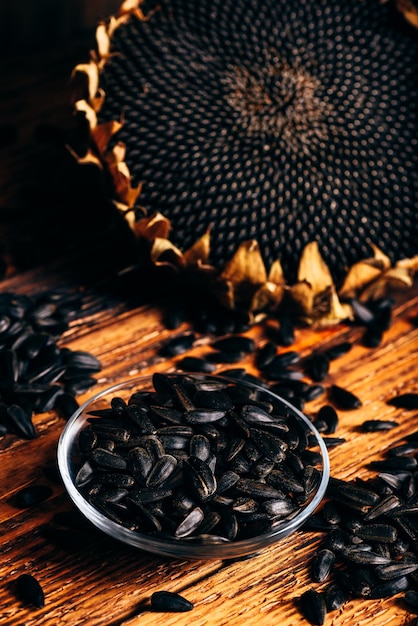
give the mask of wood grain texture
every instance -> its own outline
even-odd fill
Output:
[[[89,624],[96,626],[150,624],[156,625],[259,624],[303,625],[308,623],[300,614],[296,602],[301,593],[310,586],[309,563],[321,537],[318,533],[299,531],[251,559],[233,562],[169,560],[129,548],[95,530],[82,530],[74,539],[48,536],[47,531],[58,511],[71,511],[72,506],[60,483],[54,484],[45,473],[45,469],[54,465],[57,442],[64,423],[53,411],[35,417],[37,439],[25,442],[7,434],[0,442],[1,472],[0,527],[2,538],[0,574],[0,623],[51,626]],[[296,343],[290,348],[306,354],[344,339],[354,340],[354,346],[349,353],[332,362],[325,386],[335,383],[344,385],[362,398],[362,408],[339,412],[340,422],[337,434],[347,440],[343,445],[330,450],[331,474],[338,479],[372,475],[366,466],[370,460],[379,459],[386,448],[417,428],[417,412],[397,409],[385,403],[393,394],[417,389],[417,368],[418,328],[411,322],[418,313],[418,291],[416,287],[398,295],[392,323],[380,347],[372,350],[361,345],[361,328],[342,325],[322,331],[305,328],[296,330]],[[185,323],[176,331],[167,331],[162,322],[164,303],[130,308],[115,299],[84,321],[75,321],[63,338],[63,344],[71,349],[87,350],[99,358],[103,367],[92,393],[119,381],[141,374],[175,369],[175,359],[162,359],[158,353],[163,343],[172,336],[191,330]],[[348,602],[341,610],[327,616],[326,624],[358,626],[407,624],[413,617],[397,598],[383,600]],[[26,608],[15,598],[12,582],[22,572],[31,572],[39,579],[45,591],[45,607],[41,609]],[[180,592],[195,605],[191,614],[155,614],[148,609],[151,593],[162,589]],[[45,280],[40,269],[4,281],[3,290],[29,292],[63,282],[45,269]],[[53,489],[53,495],[40,505],[24,510],[13,507],[13,496],[20,487],[34,483],[49,484]],[[365,434],[357,431],[364,419],[396,419],[400,425],[393,431]],[[200,355],[210,350],[210,337],[200,336],[198,346],[189,353]],[[257,325],[247,332],[260,344],[266,340],[264,325]],[[323,397],[307,404],[305,412],[312,417],[324,401]],[[251,354],[239,364],[256,374],[254,358]],[[79,397],[80,403],[91,394],[85,393]]]

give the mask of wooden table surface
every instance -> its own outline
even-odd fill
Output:
[[[308,624],[296,608],[295,599],[311,586],[308,564],[321,536],[303,529],[251,559],[236,561],[189,561],[161,558],[121,544],[98,531],[86,532],[83,539],[60,543],[46,538],[45,530],[59,511],[72,511],[72,505],[60,482],[53,481],[44,470],[55,466],[57,441],[65,423],[54,411],[34,416],[37,438],[27,441],[9,434],[0,438],[0,530],[2,539],[0,569],[0,624],[56,626],[64,625],[125,626],[148,624],[238,625],[247,624],[292,626]],[[109,225],[97,224],[97,206],[92,207],[94,219],[85,215],[86,198],[73,207],[80,187],[71,185],[72,169],[57,141],[41,141],[35,131],[39,121],[72,130],[67,83],[72,66],[87,54],[87,43],[81,41],[68,48],[23,59],[4,60],[0,102],[1,123],[17,127],[17,136],[4,142],[1,148],[0,233],[9,268],[0,283],[0,292],[38,293],[48,288],[82,286],[97,307],[81,319],[73,321],[60,342],[71,349],[89,351],[101,360],[102,368],[94,388],[78,397],[80,403],[102,388],[139,374],[175,370],[175,359],[162,359],[158,353],[163,342],[190,329],[187,321],[175,330],[168,330],[163,322],[165,307],[164,293],[150,289],[148,277],[138,276],[137,280],[105,281],[129,262],[119,238],[109,236]],[[341,412],[337,435],[347,441],[330,451],[331,475],[337,478],[370,477],[367,462],[382,458],[382,453],[394,442],[417,429],[417,412],[389,406],[386,401],[399,392],[417,391],[418,305],[418,284],[411,289],[396,293],[392,322],[379,347],[372,349],[362,346],[362,327],[343,324],[319,331],[309,328],[297,328],[294,349],[306,357],[312,350],[346,340],[355,342],[351,351],[333,362],[324,385],[341,384],[361,398],[362,408]],[[372,626],[412,624],[416,616],[405,608],[400,596],[382,600],[352,600],[325,618],[328,625]],[[45,591],[45,607],[37,609],[17,601],[12,585],[18,574],[34,573]],[[191,613],[152,613],[147,604],[152,593],[158,590],[178,591],[195,605]],[[48,484],[54,492],[40,505],[18,510],[10,498],[25,485]],[[378,433],[358,433],[358,428],[364,420],[380,418],[399,421],[396,430]],[[260,323],[246,333],[258,342],[266,341],[266,328]],[[325,399],[321,397],[307,404],[305,413],[314,415]],[[200,343],[190,354],[202,354],[210,337],[201,336]],[[240,365],[255,373],[254,357],[248,356]]]

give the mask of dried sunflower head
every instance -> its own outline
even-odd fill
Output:
[[[190,0],[126,0],[119,14],[97,29],[98,51],[82,71],[88,74],[90,89],[84,113],[90,118],[95,154],[112,174],[119,204],[136,235],[149,240],[153,260],[182,267],[191,265],[215,273],[226,304],[257,308],[283,297],[283,285],[297,284],[299,293],[307,288],[313,301],[321,292],[329,292],[328,304],[335,303],[335,284],[345,283],[348,269],[366,257],[376,266],[376,249],[392,264],[418,254],[418,36],[413,24],[414,6],[374,0],[264,0],[213,0],[207,3]],[[347,315],[337,304],[335,317]],[[358,284],[369,283],[362,273]]]

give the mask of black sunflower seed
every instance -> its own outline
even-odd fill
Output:
[[[118,470],[123,470],[127,468],[127,463],[125,459],[120,455],[103,448],[96,447],[91,453],[91,459],[99,466],[107,469]]]
[[[377,518],[381,516],[389,514],[392,510],[396,510],[400,506],[401,502],[397,495],[392,494],[373,505],[369,510],[364,517],[365,521],[369,521]]]
[[[329,395],[331,400],[336,406],[338,408],[342,410],[349,410],[356,409],[362,406],[362,402],[355,394],[348,390],[336,384],[332,384],[329,389]]]
[[[29,439],[34,439],[37,434],[33,422],[32,412],[25,410],[20,406],[16,404],[11,404],[6,409],[7,418],[13,431],[24,438]]]
[[[280,345],[287,346],[292,345],[295,341],[295,335],[294,322],[290,314],[286,311],[281,311],[278,316],[279,326],[277,333],[277,341]]]
[[[190,356],[186,356],[176,362],[177,369],[184,371],[196,372],[205,373],[212,373],[216,368],[215,364],[208,362],[205,358]]]
[[[263,510],[271,517],[278,519],[286,517],[295,510],[296,506],[293,502],[288,499],[284,498],[268,500],[263,501],[262,506]]]
[[[346,439],[342,437],[332,437],[326,436],[328,437],[323,437],[323,440],[328,450],[329,449],[339,446],[346,442]]]
[[[262,347],[258,348],[255,355],[255,363],[257,367],[261,370],[271,363],[273,359],[276,355],[277,349],[276,345],[270,341],[265,343]]]
[[[389,399],[386,403],[397,408],[401,408],[413,410],[418,408],[418,393],[409,392],[409,393],[400,394]]]
[[[256,347],[255,341],[251,338],[243,335],[229,335],[231,336],[222,337],[216,340],[211,343],[211,347],[218,351],[226,353],[230,352],[233,353],[239,353],[243,354],[250,353],[254,352]]]
[[[214,474],[207,463],[196,457],[190,457],[183,463],[183,467],[185,474],[185,478],[187,479],[192,490],[198,499],[202,502],[206,501],[215,494],[217,487],[217,482]]]
[[[387,452],[387,456],[402,456],[406,455],[406,456],[410,455],[414,453],[414,456],[418,451],[418,442],[414,443],[415,442],[406,443],[397,445],[393,445]]]
[[[141,489],[137,491],[132,491],[129,493],[128,500],[133,502],[135,504],[148,504],[160,501],[171,496],[172,490],[159,487],[161,488],[147,488]],[[129,484],[128,486],[132,486],[134,483],[133,479]],[[115,480],[113,484],[118,484],[119,480]]]
[[[336,557],[333,551],[328,548],[323,548],[316,553],[313,558],[311,564],[311,577],[314,582],[322,582],[326,580],[330,575],[336,560]]]
[[[356,320],[362,324],[366,326],[373,323],[375,319],[375,316],[372,310],[358,300],[354,298],[350,300],[350,301]]]
[[[374,348],[378,347],[381,343],[383,338],[383,329],[377,325],[373,324],[368,326],[363,335],[362,343],[366,347],[370,348]]]
[[[18,576],[15,582],[15,588],[17,596],[26,604],[33,605],[37,608],[42,608],[45,604],[45,596],[43,588],[37,578],[31,574],[25,573]]]
[[[360,505],[370,505],[372,506],[380,500],[379,494],[372,489],[369,489],[365,487],[361,487],[354,483],[336,479],[331,477],[328,488],[328,492],[335,498],[341,497],[347,500],[350,500]]]
[[[326,426],[325,433],[329,434],[333,434],[336,432],[339,422],[338,414],[333,406],[326,404],[321,407],[318,412],[315,418],[315,424],[318,420],[320,422],[324,422]]]
[[[353,346],[352,342],[347,341],[343,341],[325,350],[324,349],[324,353],[330,361],[334,360],[342,356],[351,350]]]
[[[195,606],[189,600],[177,593],[168,591],[156,591],[151,596],[151,606],[154,611],[165,612],[184,612],[192,610]]]
[[[300,597],[298,603],[301,612],[307,621],[314,626],[322,626],[325,622],[327,610],[323,595],[311,588],[304,592]]]
[[[75,412],[79,407],[79,403],[73,394],[65,392],[56,396],[54,405],[54,409],[60,418],[68,421]]]
[[[393,470],[398,471],[396,470],[403,471],[413,470],[417,467],[418,463],[417,459],[414,457],[393,457],[387,459],[372,461],[367,465],[371,469],[377,470],[381,472],[389,472]]]
[[[64,381],[65,385],[64,390],[68,393],[74,395],[78,395],[83,393],[87,391],[93,387],[97,382],[95,378],[91,376],[78,376]]]
[[[68,368],[73,368],[77,370],[87,370],[91,373],[100,371],[102,367],[100,360],[95,356],[88,352],[79,350],[75,350],[63,349],[61,352],[64,362]]]
[[[188,423],[193,424],[212,423],[221,420],[226,415],[226,411],[222,410],[212,409],[193,409],[185,411],[185,418]]]
[[[418,569],[418,562],[396,562],[392,563],[384,564],[376,566],[375,570],[374,570],[378,577],[383,580],[390,580],[406,576],[410,574]]]
[[[369,598],[371,593],[372,586],[375,582],[372,574],[372,570],[364,567],[357,567],[355,568],[351,568],[347,571],[339,570],[335,572],[337,582],[348,596],[358,598]]]
[[[372,599],[378,599],[390,597],[408,589],[410,584],[408,579],[405,575],[400,577],[385,581],[379,584],[374,585],[371,590],[370,597]]]
[[[391,543],[395,542],[398,536],[398,531],[394,527],[387,524],[381,524],[376,523],[365,525],[357,530],[355,534],[362,539],[366,541],[370,541],[378,543]]]
[[[199,507],[195,507],[189,512],[177,527],[174,532],[174,536],[178,538],[185,537],[192,534],[200,525],[203,521],[205,516],[203,510]]]
[[[332,583],[324,589],[323,597],[326,605],[327,613],[338,609],[342,607],[346,600],[346,598],[343,589],[336,583]]]
[[[35,404],[36,409],[38,413],[47,412],[53,410],[57,401],[60,396],[66,392],[63,386],[56,384],[52,384],[44,393],[40,394]],[[69,395],[75,395],[80,392],[77,390],[75,391],[69,392]],[[91,386],[97,383],[95,379],[91,379]],[[72,389],[69,386],[68,389]]]
[[[353,546],[344,546],[341,550],[341,554],[349,561],[358,565],[376,565],[387,564],[391,562],[390,557],[386,557],[379,554],[370,550],[355,545]]]
[[[240,478],[239,474],[231,470],[228,470],[219,476],[217,484],[217,494],[221,494],[227,491],[237,483]]]
[[[159,457],[155,464],[148,474],[146,480],[146,486],[151,488],[155,488],[164,484],[171,475],[177,466],[177,459],[173,456],[169,454],[164,454],[160,457]]]
[[[414,609],[418,609],[418,591],[413,589],[407,589],[405,593],[404,598],[409,607],[413,608]]]
[[[240,478],[235,485],[235,489],[239,492],[255,498],[261,498],[270,499],[281,498],[282,492],[276,488],[268,484],[258,481],[250,479],[246,479]]]
[[[329,358],[323,353],[318,352],[311,355],[305,362],[305,366],[304,366],[306,374],[315,382],[320,382],[324,380],[327,376],[329,371]]]
[[[12,501],[14,505],[20,508],[26,508],[36,506],[40,504],[50,497],[54,493],[50,486],[42,484],[34,484],[22,488],[13,496]]]
[[[306,402],[310,402],[318,398],[325,393],[325,387],[321,385],[317,384],[313,385],[310,385],[308,389],[303,393],[303,398]]]
[[[237,352],[216,350],[206,354],[205,359],[209,362],[213,364],[231,364],[241,362],[246,353],[243,352]]]
[[[191,332],[188,332],[181,335],[172,338],[166,341],[159,351],[161,356],[172,357],[177,356],[185,352],[190,349],[193,345],[196,339],[195,334]]]
[[[361,424],[361,428],[362,432],[374,432],[386,430],[390,430],[399,426],[399,422],[388,420],[384,420],[375,419],[371,420],[366,420]]]

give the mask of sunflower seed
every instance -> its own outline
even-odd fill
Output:
[[[386,430],[390,430],[399,426],[399,423],[395,421],[374,419],[372,420],[366,420],[361,424],[361,428],[362,432],[374,432]]]
[[[216,350],[227,353],[229,352],[245,354],[254,352],[256,346],[254,340],[249,337],[241,335],[231,335],[225,337],[219,338],[212,342],[211,346]]]
[[[362,342],[364,346],[370,348],[374,348],[378,347],[381,343],[383,338],[383,329],[378,326],[375,322],[374,324],[368,326],[364,332]]]
[[[307,401],[305,402],[310,402],[319,397],[325,393],[325,387],[321,385],[317,384],[315,385],[310,385],[309,387],[303,395],[303,400]]]
[[[378,599],[390,597],[408,589],[409,587],[409,580],[405,575],[400,577],[385,581],[372,587],[370,597],[372,599]]]
[[[418,607],[418,591],[412,589],[408,589],[405,593],[404,598],[406,602],[410,608],[417,609]]]
[[[386,515],[392,511],[397,509],[400,505],[400,499],[395,495],[390,495],[378,502],[367,512],[364,518],[366,522],[384,515]]]
[[[322,582],[326,580],[330,575],[334,565],[336,558],[335,553],[328,548],[323,548],[316,553],[313,558],[311,564],[311,577],[314,582]]]
[[[212,373],[217,368],[214,364],[209,362],[203,358],[190,356],[186,356],[176,362],[177,369],[184,371],[207,373]]]
[[[365,541],[369,541],[381,543],[387,543],[385,542],[393,543],[397,538],[398,534],[396,529],[388,524],[381,524],[376,523],[365,525],[356,531],[356,535]]]
[[[159,486],[164,484],[171,475],[177,466],[177,459],[169,454],[164,454],[158,458],[155,464],[152,468],[148,474],[146,478],[146,486],[151,488],[155,488]]]
[[[336,583],[332,583],[324,589],[323,595],[326,606],[327,613],[338,609],[342,607],[346,600],[344,592],[340,586]]]
[[[193,345],[196,338],[193,332],[188,332],[170,339],[165,342],[159,351],[161,356],[172,357],[177,356],[185,352],[190,349]]]
[[[339,343],[332,346],[324,351],[324,353],[330,361],[334,360],[342,356],[347,353],[352,349],[353,345],[350,341],[344,341]]]
[[[398,471],[396,470],[403,471],[413,470],[417,467],[418,463],[417,459],[414,457],[393,457],[387,459],[372,461],[367,465],[371,469],[377,470],[381,472],[389,472],[393,470]]]
[[[403,577],[417,570],[418,568],[418,562],[396,562],[392,563],[384,564],[376,566],[375,570],[374,570],[378,577],[383,580],[390,580]]]
[[[383,556],[371,550],[365,549],[363,547],[353,546],[344,546],[341,550],[341,554],[349,561],[356,564],[361,565],[376,565],[387,564],[391,562],[391,558]]]
[[[185,472],[185,476],[198,500],[203,502],[209,499],[215,493],[217,486],[217,482],[215,477],[208,464],[195,457],[189,457],[189,459],[182,464]]]
[[[397,408],[402,408],[412,410],[418,408],[418,393],[409,392],[409,393],[400,394],[391,398],[385,402],[388,404]]]
[[[93,462],[99,466],[109,469],[115,469],[122,470],[126,469],[127,465],[126,461],[123,457],[118,454],[114,453],[103,448],[98,448],[94,449],[91,453],[91,458]]]
[[[305,365],[305,372],[312,380],[316,382],[320,382],[324,380],[327,376],[329,371],[329,360],[327,356],[323,353],[318,352],[313,354],[306,360]]]
[[[45,604],[45,596],[43,588],[37,578],[31,574],[26,573],[18,576],[15,582],[15,588],[17,596],[26,604],[33,605],[37,608],[42,608]]]
[[[186,410],[184,417],[188,423],[193,424],[209,423],[218,421],[225,417],[226,411],[222,410],[212,409],[195,409]]]
[[[12,404],[7,406],[6,411],[7,418],[14,432],[26,439],[35,439],[37,434],[32,419],[32,412],[27,411],[17,404]]]
[[[204,519],[204,512],[200,507],[196,507],[191,510],[177,527],[174,533],[174,537],[180,538],[185,537],[191,534],[199,527],[201,523]]]
[[[177,593],[166,591],[156,591],[151,596],[151,607],[154,611],[163,612],[184,612],[192,610],[195,606],[184,597]]]
[[[270,342],[265,343],[262,347],[258,348],[255,355],[255,363],[258,368],[262,370],[271,363],[277,352],[277,347],[273,342],[269,341]]]
[[[279,328],[277,332],[277,342],[281,345],[286,346],[290,346],[295,342],[295,338],[294,325],[291,315],[285,311],[281,311],[278,317],[279,324]]]
[[[362,406],[362,402],[355,394],[348,390],[342,387],[335,384],[332,384],[329,388],[329,395],[331,400],[335,405],[338,408],[342,410],[351,410],[356,409]]]
[[[336,432],[339,422],[338,414],[333,406],[326,404],[321,407],[318,412],[315,418],[315,425],[317,421],[323,421],[327,428],[323,431],[329,434],[333,434]]]
[[[298,604],[302,614],[308,622],[314,626],[322,626],[325,622],[327,610],[323,595],[319,593],[314,589],[311,588],[306,591],[300,596]]]
[[[54,493],[50,486],[42,484],[33,484],[22,488],[13,496],[12,500],[14,505],[20,508],[26,508],[36,506],[40,504],[49,498]]]

